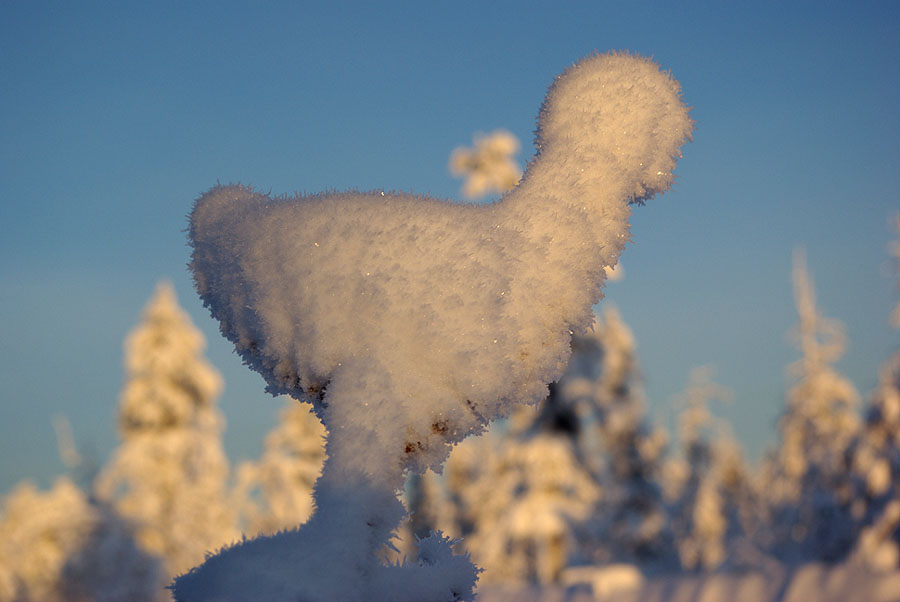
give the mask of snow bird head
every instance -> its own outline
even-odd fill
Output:
[[[555,79],[541,107],[535,144],[539,158],[546,154],[578,157],[579,168],[596,180],[597,194],[620,195],[633,203],[640,203],[669,189],[674,180],[673,172],[683,143],[690,139],[693,123],[683,102],[679,83],[650,60],[630,53],[592,54],[574,64]]]

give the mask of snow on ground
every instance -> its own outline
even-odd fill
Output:
[[[900,602],[900,571],[876,573],[852,562],[830,567],[819,563],[806,564],[792,571],[782,568],[770,574],[759,572],[662,575],[648,578],[642,588],[626,592],[615,589],[606,595],[593,596],[589,585],[575,586],[566,588],[558,586],[529,589],[516,589],[491,586],[478,589],[476,602],[737,602]]]

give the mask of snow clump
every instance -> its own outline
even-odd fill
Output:
[[[265,378],[269,391],[311,402],[328,432],[325,467],[315,489],[316,510],[304,527],[244,542],[222,551],[176,581],[173,592],[178,602],[373,600],[471,600],[477,570],[466,557],[450,553],[450,542],[437,534],[428,543],[430,564],[385,566],[378,557],[406,512],[397,496],[407,472],[440,467],[453,445],[520,403],[538,403],[566,368],[572,334],[588,330],[608,267],[614,266],[628,239],[629,207],[671,187],[675,163],[693,126],[676,81],[650,60],[625,53],[588,56],[564,72],[551,87],[540,112],[534,157],[518,186],[490,205],[461,205],[424,196],[376,191],[273,197],[241,185],[217,186],[200,197],[190,218],[191,266],[200,296],[247,364]]]

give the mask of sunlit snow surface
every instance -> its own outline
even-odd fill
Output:
[[[900,574],[896,571],[881,573],[872,571],[852,560],[840,565],[807,564],[792,568],[775,564],[770,572],[676,574],[651,577],[640,587],[631,589],[612,589],[607,593],[593,591],[589,585],[569,587],[519,588],[487,587],[479,589],[477,602],[751,602],[895,602],[900,599]]]
[[[640,202],[671,186],[675,162],[692,126],[676,81],[647,59],[626,54],[588,56],[554,81],[540,112],[535,156],[518,186],[493,205],[467,206],[410,194],[355,192],[276,198],[243,186],[217,186],[199,198],[191,216],[192,268],[201,297],[246,362],[266,379],[270,391],[311,401],[329,432],[326,463],[315,490],[316,512],[303,528],[245,542],[218,554],[175,582],[178,601],[308,600],[469,600],[477,572],[465,556],[454,556],[439,536],[420,545],[419,564],[387,568],[376,557],[405,512],[396,496],[406,471],[440,466],[453,445],[520,403],[538,403],[566,366],[571,334],[588,329],[607,267],[615,265],[628,237],[629,202]]]

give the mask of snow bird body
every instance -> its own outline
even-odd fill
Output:
[[[453,445],[520,403],[538,403],[567,364],[571,334],[591,327],[593,305],[600,299],[605,267],[614,266],[628,238],[629,205],[669,189],[680,148],[693,127],[676,81],[647,59],[627,54],[592,55],[567,70],[552,85],[540,112],[535,155],[518,186],[492,205],[462,205],[411,194],[353,192],[274,198],[242,186],[217,186],[199,198],[191,216],[192,269],[199,294],[247,364],[265,378],[269,391],[312,402],[329,432],[326,463],[315,493],[317,511],[301,529],[239,544],[178,579],[173,589],[179,602],[242,600],[238,579],[272,582],[270,600],[469,600],[477,572],[465,556],[453,556],[442,538],[419,542],[431,551],[431,562],[385,568],[376,557],[405,512],[396,495],[407,471],[441,466]]]

